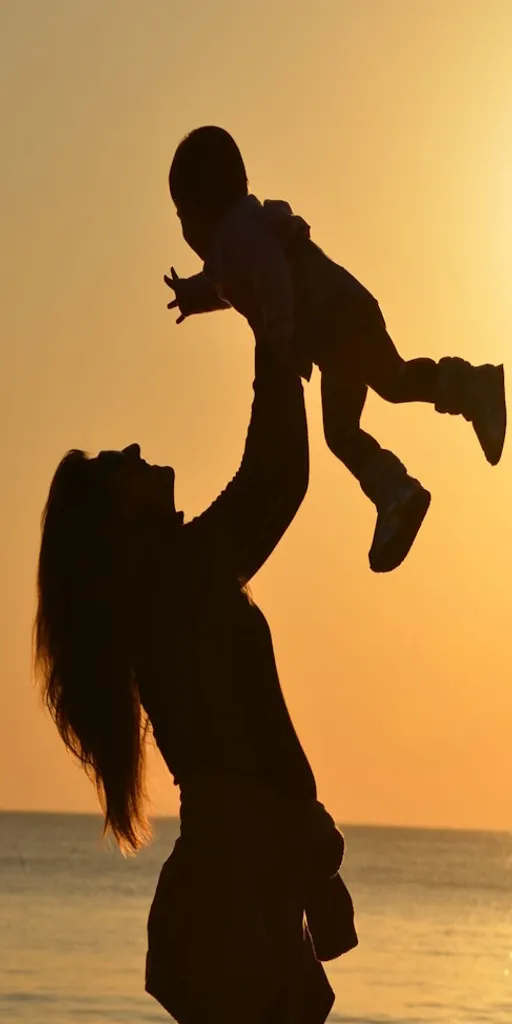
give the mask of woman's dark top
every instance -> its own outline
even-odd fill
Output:
[[[301,378],[278,364],[263,345],[257,344],[252,413],[241,466],[229,485],[205,512],[189,523],[172,529],[159,555],[160,586],[144,596],[146,623],[136,665],[142,700],[151,722],[156,742],[177,784],[183,786],[202,774],[226,774],[266,784],[293,798],[317,798],[314,776],[291,721],[280,686],[269,626],[245,587],[273,551],[295,515],[308,486],[308,440]]]

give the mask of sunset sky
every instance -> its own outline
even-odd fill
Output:
[[[149,462],[169,463],[176,468],[178,505],[190,517],[206,507],[238,467],[250,410],[253,346],[248,326],[232,311],[174,325],[162,276],[172,262],[183,275],[200,269],[197,259],[185,246],[167,192],[167,171],[175,146],[187,131],[202,123],[220,123],[236,136],[246,160],[252,190],[260,197],[284,198],[311,223],[314,240],[372,289],[404,357],[460,355],[477,362],[509,362],[512,341],[512,4],[506,0],[261,0],[253,5],[236,0],[43,0],[1,4],[0,59],[2,237],[0,391],[2,494],[0,509],[0,809],[93,810],[94,790],[68,757],[37,697],[31,677],[31,640],[40,514],[54,468],[68,447],[117,448],[138,440]],[[282,684],[294,720],[317,775],[320,796],[340,821],[512,829],[512,444],[496,470],[487,465],[470,426],[422,405],[393,407],[370,395],[363,423],[433,492],[432,508],[408,560],[397,572],[380,578],[370,573],[366,559],[375,520],[373,507],[324,445],[317,370],[307,391],[312,464],[310,490],[293,526],[252,588],[272,627]],[[156,812],[176,812],[177,793],[159,761],[151,759],[152,793]]]

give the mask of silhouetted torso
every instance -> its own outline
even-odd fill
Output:
[[[217,586],[214,581],[209,599],[201,598],[188,607],[188,621],[180,617],[178,629],[169,627],[169,658],[165,675],[149,672],[143,692],[145,707],[150,717],[158,746],[176,782],[182,785],[199,774],[226,774],[261,781],[295,797],[315,798],[316,790],[313,774],[290,719],[279,682],[269,627],[262,612],[235,583]]]

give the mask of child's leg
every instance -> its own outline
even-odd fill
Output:
[[[381,447],[375,439],[360,427],[360,419],[367,396],[368,387],[354,376],[345,361],[332,359],[321,367],[321,390],[324,433],[328,446],[359,481],[364,474],[365,468],[383,453]]]
[[[430,358],[417,358],[406,362],[400,355],[387,331],[383,330],[370,330],[359,336],[357,342],[359,369],[369,386],[384,399],[393,403],[400,403],[420,401],[435,404],[438,384],[438,364]]]
[[[461,415],[472,423],[486,457],[491,464],[496,464],[501,456],[506,432],[506,413],[503,368],[489,365],[474,367],[463,359],[446,357],[436,363],[433,359],[421,358],[405,361],[399,354],[382,321],[361,332],[354,343],[354,355],[361,378],[385,400],[395,403],[422,401],[434,404],[437,411]]]
[[[390,571],[402,562],[413,543],[430,503],[430,494],[418,482],[408,475],[404,466],[393,453],[382,448],[375,439],[360,428],[360,419],[368,389],[356,375],[350,355],[350,346],[331,346],[322,361],[322,405],[325,438],[330,448],[358,480],[363,491],[377,507],[378,519],[369,556],[371,569],[378,572]]]

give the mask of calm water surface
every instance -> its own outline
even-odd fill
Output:
[[[345,876],[356,902],[360,947],[329,967],[328,972],[337,996],[331,1022],[362,1024],[512,1024],[512,835],[501,834],[351,827],[344,829],[347,840]],[[169,818],[157,822],[156,843],[135,858],[124,861],[114,849],[99,845],[101,823],[95,816],[28,814],[0,814],[0,1021],[10,1024],[135,1024],[171,1020],[143,990],[146,920],[158,873],[177,835],[177,823]]]

